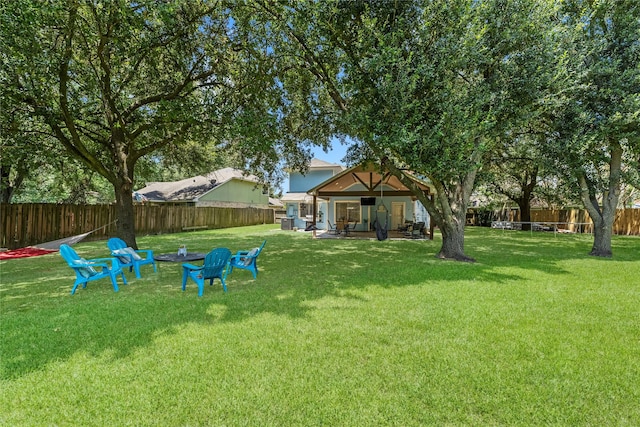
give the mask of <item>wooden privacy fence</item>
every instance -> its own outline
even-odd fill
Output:
[[[536,209],[531,211],[531,222],[550,223],[563,223],[567,226],[558,226],[573,232],[582,232],[580,231],[592,232],[593,226],[584,226],[584,223],[593,225],[593,223],[587,211],[583,209],[564,209],[558,210]],[[616,216],[613,226],[613,234],[620,235],[640,235],[640,209],[617,209]],[[519,210],[511,210],[504,220],[513,221],[520,221]]]
[[[216,207],[172,206],[157,204],[159,205],[138,205],[134,206],[136,233],[141,234],[168,233],[180,232],[190,228],[206,228],[215,229],[263,224],[274,224],[274,210],[270,208],[250,208]]]
[[[47,204],[0,204],[0,247],[14,249],[60,239],[93,231],[87,238],[91,240],[103,239],[116,235],[116,209],[114,205],[69,205]],[[209,228],[214,229],[261,224],[274,224],[274,209],[215,207],[201,207],[174,205],[135,205],[134,210],[136,233],[140,235],[148,234],[181,232],[187,229]]]

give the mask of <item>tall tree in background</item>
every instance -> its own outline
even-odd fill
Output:
[[[27,179],[30,173],[39,163],[38,159],[37,146],[29,135],[17,129],[20,122],[16,115],[9,112],[5,108],[1,108],[2,114],[0,117],[0,203],[10,203],[14,195],[22,185],[25,179]]]
[[[488,194],[504,196],[518,205],[523,230],[531,230],[531,204],[537,193],[544,190],[538,186],[540,182],[548,182],[555,178],[548,175],[543,156],[539,153],[544,143],[538,142],[546,137],[541,133],[530,131],[518,134],[504,144],[498,144],[493,152],[489,153],[487,162],[480,176],[480,182]]]
[[[51,135],[50,129],[35,117],[31,117],[23,111],[0,107],[0,189],[0,203],[49,202],[83,203],[92,202],[110,203],[113,199],[113,190],[105,191],[103,179],[81,162],[66,155],[64,150]],[[0,101],[7,101],[3,97]]]
[[[56,149],[54,141],[50,136],[45,125],[40,120],[30,117],[27,111],[11,103],[9,98],[3,94],[4,85],[0,84],[0,203],[10,203],[16,194],[18,194],[23,185],[29,178],[42,173],[41,166],[54,163],[62,150]],[[9,78],[7,67],[2,66],[0,70],[0,82],[7,82]],[[2,63],[5,63],[5,58],[2,58]]]
[[[484,157],[511,122],[528,109],[537,90],[530,90],[539,81],[533,77],[540,67],[544,29],[538,25],[549,12],[536,1],[415,1],[396,2],[259,2],[273,24],[271,28],[273,49],[301,72],[308,72],[328,93],[336,108],[341,111],[340,125],[343,132],[357,138],[363,146],[361,152],[374,154],[395,175],[407,185],[427,209],[444,237],[438,257],[459,260],[473,260],[464,253],[464,232],[467,204]],[[407,169],[430,179],[437,191],[434,199],[428,198],[401,173]]]
[[[558,46],[564,51],[559,57],[559,85],[555,102],[555,142],[547,147],[547,154],[557,161],[557,168],[573,180],[580,191],[580,197],[594,224],[594,241],[590,255],[606,257],[612,256],[611,237],[622,184],[625,180],[625,170],[637,171],[640,154],[640,4],[635,1],[574,1],[563,2],[559,21],[564,26],[563,43]]]

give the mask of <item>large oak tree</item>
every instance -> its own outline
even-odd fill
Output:
[[[492,150],[497,139],[535,103],[537,77],[541,63],[547,59],[543,48],[545,25],[550,12],[540,2],[520,1],[414,1],[395,2],[361,2],[343,1],[321,2],[261,2],[261,12],[274,22],[270,28],[274,50],[293,67],[314,77],[315,83],[328,93],[335,108],[341,111],[340,124],[342,131],[360,140],[362,153],[373,155],[409,187],[427,209],[444,237],[438,257],[460,260],[473,260],[464,253],[464,230],[467,205],[478,173],[487,152]],[[406,169],[430,179],[438,193],[431,200],[401,173]]]
[[[194,132],[206,132],[219,115],[224,91],[229,84],[229,67],[235,59],[234,46],[227,38],[228,16],[220,10],[220,3],[199,2],[179,3],[146,1],[130,2],[57,1],[46,3],[17,0],[3,12],[10,18],[3,30],[3,47],[9,49],[7,61],[10,68],[9,94],[15,102],[29,107],[31,115],[40,117],[70,154],[103,176],[113,185],[118,214],[117,232],[128,244],[135,246],[132,195],[135,165],[140,158],[165,146],[183,140]]]
[[[579,189],[580,197],[594,224],[594,239],[591,255],[606,257],[612,256],[611,237],[622,184],[635,179],[640,151],[640,4],[635,1],[585,1],[574,0],[564,2],[559,12],[560,31],[558,62],[557,95],[551,104],[554,109],[552,115],[555,120],[552,136],[545,150],[546,154],[555,161],[557,169]]]
[[[107,179],[113,186],[118,215],[117,232],[128,244],[135,247],[132,193],[138,164],[143,157],[146,163],[154,161],[153,157],[189,162],[191,157],[217,150],[225,150],[236,165],[259,171],[268,179],[274,175],[280,162],[301,163],[308,155],[295,140],[300,137],[307,142],[321,139],[323,132],[310,117],[304,130],[300,130],[300,112],[297,106],[285,108],[287,98],[273,71],[273,58],[267,45],[253,34],[260,25],[248,16],[243,3],[201,0],[166,2],[152,0],[124,1],[59,0],[44,2],[33,0],[15,0],[2,8],[2,98],[48,126],[50,135],[64,147],[67,153]]]

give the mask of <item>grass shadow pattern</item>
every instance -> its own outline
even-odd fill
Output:
[[[299,413],[319,412],[318,419],[336,423],[344,413],[331,414],[320,408],[333,399],[360,399],[376,387],[390,390],[354,411],[366,422],[381,424],[396,404],[408,413],[395,414],[409,425],[424,422],[464,422],[517,423],[509,414],[533,412],[542,404],[532,395],[528,410],[507,396],[526,389],[536,394],[560,380],[546,398],[558,400],[563,392],[573,395],[581,384],[563,384],[577,371],[607,359],[615,348],[618,360],[628,360],[627,368],[607,365],[600,378],[581,385],[595,387],[589,397],[605,405],[597,395],[603,382],[617,376],[615,396],[624,401],[638,391],[628,384],[640,371],[634,351],[638,349],[635,308],[640,300],[640,289],[628,280],[640,275],[637,238],[615,238],[614,259],[600,260],[588,256],[590,241],[578,236],[504,234],[488,229],[469,229],[465,250],[479,261],[474,264],[438,260],[439,241],[390,241],[310,239],[309,234],[283,231],[266,226],[244,228],[142,237],[139,243],[158,253],[176,251],[178,244],[186,244],[190,251],[205,252],[215,247],[227,247],[233,251],[255,247],[266,237],[268,243],[258,262],[260,272],[256,281],[247,271],[235,271],[228,280],[229,293],[208,285],[201,299],[195,287],[180,291],[181,264],[161,264],[157,274],[147,271],[115,294],[110,286],[92,285],[70,297],[72,273],[57,254],[35,258],[0,262],[2,321],[1,377],[6,385],[70,362],[76,358],[118,367],[131,360],[149,369],[142,399],[157,376],[164,379],[160,388],[172,389],[172,375],[189,375],[192,371],[180,365],[185,353],[205,354],[227,369],[201,365],[227,381],[217,384],[224,392],[245,383],[242,399],[257,399],[256,407],[266,408],[263,387],[276,397],[299,388],[291,408],[279,407],[269,416],[255,414],[255,420],[276,423],[285,419],[296,421]],[[548,414],[547,422],[595,420],[595,411],[579,412],[592,402],[574,402],[578,409],[567,416]],[[84,258],[105,256],[105,241],[76,245]],[[204,424],[223,421],[219,411],[207,418],[183,418],[185,424]],[[608,353],[587,361],[581,346]],[[635,420],[640,416],[624,407],[618,410]],[[120,387],[129,373],[115,373]],[[187,387],[204,387],[197,377]],[[573,328],[574,334],[557,333],[561,328]],[[472,414],[458,412],[464,407],[473,408]],[[503,387],[502,392],[488,391],[489,387]],[[612,279],[611,270],[625,272]],[[427,412],[440,406],[439,416]],[[598,325],[604,319],[610,319],[609,326]],[[199,367],[200,357],[189,362]],[[452,397],[447,387],[459,392]],[[630,338],[636,344],[621,344]],[[306,401],[305,393],[316,401]]]

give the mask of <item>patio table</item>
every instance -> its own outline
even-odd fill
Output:
[[[168,253],[155,255],[154,258],[156,261],[171,262],[187,262],[199,260],[203,260],[207,253],[193,252],[189,252],[185,255],[179,255],[175,253]]]

